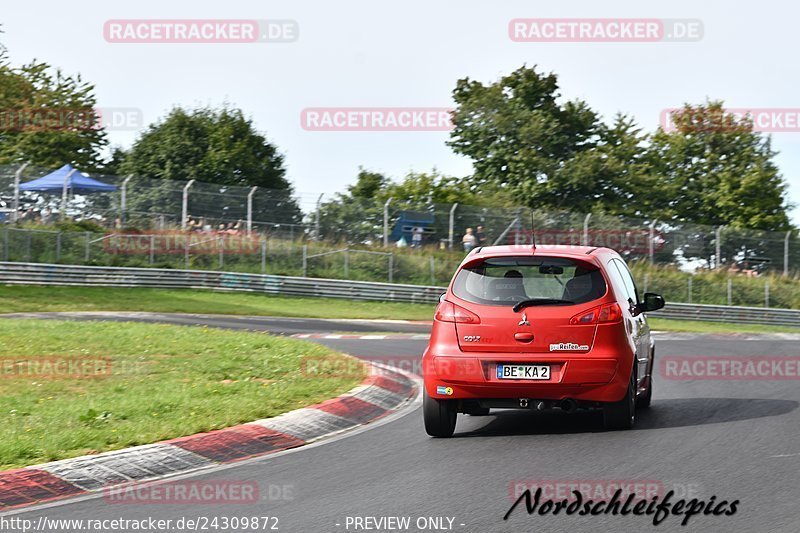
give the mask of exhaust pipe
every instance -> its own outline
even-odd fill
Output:
[[[559,404],[560,409],[567,413],[572,413],[576,411],[578,406],[577,402],[573,399],[569,398],[561,401]]]
[[[528,399],[526,398],[522,398],[520,399],[519,400],[519,406],[522,408],[528,408]]]

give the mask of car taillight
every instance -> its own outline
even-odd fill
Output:
[[[570,325],[588,325],[598,323],[611,323],[619,321],[622,317],[622,312],[620,307],[616,302],[593,308],[587,311],[582,312],[573,316],[570,320]]]
[[[592,324],[596,323],[599,313],[600,308],[596,307],[588,311],[573,316],[570,320],[570,325],[585,325]]]
[[[613,304],[608,304],[601,307],[599,315],[598,323],[610,323],[619,321],[622,317],[622,311],[620,307],[617,303],[611,303]]]
[[[435,319],[440,321],[461,323],[478,324],[480,323],[480,318],[474,313],[464,308],[447,301],[442,301],[437,307],[435,315]]]

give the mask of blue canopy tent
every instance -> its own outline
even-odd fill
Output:
[[[107,184],[86,176],[73,167],[69,164],[65,164],[64,166],[40,178],[20,184],[19,189],[22,191],[34,191],[45,192],[62,191],[62,213],[66,211],[67,200],[69,191],[98,192],[112,192],[118,190],[115,185]]]

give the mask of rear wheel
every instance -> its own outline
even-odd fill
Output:
[[[619,402],[608,403],[603,406],[604,425],[607,430],[624,430],[632,428],[635,420],[636,400],[636,374],[634,369],[631,373],[628,387],[625,395]]]
[[[441,438],[447,438],[452,436],[455,429],[457,414],[453,401],[443,400],[438,400],[430,397],[425,390],[423,397],[423,412],[425,428],[428,435]]]

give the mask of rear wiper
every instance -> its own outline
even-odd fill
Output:
[[[517,312],[524,308],[532,306],[545,305],[572,304],[576,303],[570,300],[550,298],[537,298],[535,299],[530,299],[521,301],[514,305],[513,311]]]

